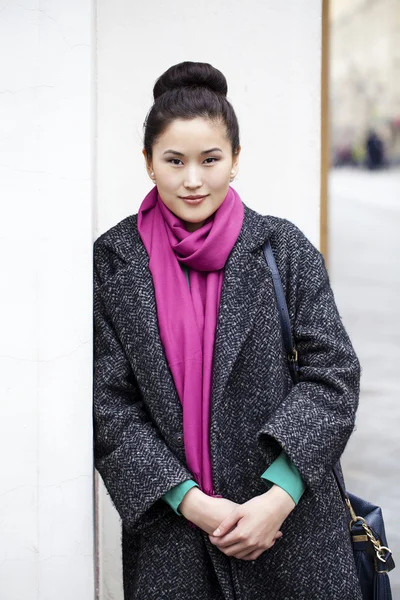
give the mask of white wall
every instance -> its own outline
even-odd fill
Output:
[[[1,271],[0,402],[0,600],[87,600],[94,598],[93,555],[93,490],[91,382],[92,364],[92,271],[93,107],[92,78],[93,11],[90,0],[0,0],[0,7],[0,116],[0,188],[1,202],[0,239]]]
[[[183,60],[197,60],[213,64],[226,75],[229,87],[228,94],[240,119],[242,148],[240,175],[234,183],[245,203],[261,211],[289,217],[310,234],[314,242],[318,242],[319,228],[318,222],[320,147],[320,73],[321,5],[313,0],[271,0],[267,2],[232,0],[181,2],[130,2],[126,0],[101,0],[97,2],[98,60],[98,190],[97,235],[127,215],[136,211],[149,186],[149,179],[145,176],[142,154],[142,125],[152,101],[152,88],[157,77],[170,66]]]
[[[235,108],[240,122],[242,151],[240,173],[234,184],[246,204],[264,214],[268,213],[288,218],[297,224],[315,244],[319,245],[321,3],[311,0],[269,0],[265,3],[258,0],[226,0],[186,2],[99,0],[97,4],[98,86],[97,191],[96,236],[129,214],[135,213],[150,187],[142,155],[142,124],[151,105],[151,91],[156,78],[171,65],[186,60],[209,62],[221,70],[228,79],[228,96]],[[100,538],[100,596],[102,600],[122,600],[118,517],[101,489],[99,500]]]

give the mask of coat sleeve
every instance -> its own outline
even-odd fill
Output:
[[[299,357],[299,381],[290,391],[258,434],[258,443],[262,452],[265,444],[278,443],[298,469],[307,487],[315,489],[324,484],[324,480],[341,456],[353,430],[359,395],[360,367],[359,362],[339,315],[322,255],[296,227],[292,224],[292,242],[288,260],[297,263],[290,268],[286,286],[286,294],[291,315],[293,336]],[[281,276],[284,268],[281,262]]]
[[[136,379],[103,301],[95,248],[94,261],[94,400],[93,404],[94,438],[94,455],[95,465],[101,476],[125,527],[132,532],[143,530],[171,511],[170,507],[162,500],[162,496],[176,485],[192,478],[192,474],[185,468],[166,444],[144,407]]]

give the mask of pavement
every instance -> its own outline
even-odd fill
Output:
[[[391,573],[393,600],[400,600],[400,219],[400,170],[386,170],[379,172],[341,168],[332,170],[329,177],[329,248],[328,267],[331,283],[343,322],[350,336],[362,367],[361,394],[355,430],[346,448],[342,462],[348,490],[382,507],[388,543],[399,566]]]

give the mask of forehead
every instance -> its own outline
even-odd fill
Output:
[[[230,143],[227,137],[225,124],[220,122],[214,122],[204,118],[197,118],[189,120],[175,119],[159,137],[153,148],[162,151],[166,148],[170,148],[182,152],[200,152],[208,148],[219,146],[222,150],[227,151],[230,149]]]

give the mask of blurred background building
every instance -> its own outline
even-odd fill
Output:
[[[329,101],[327,102],[325,163],[331,162],[328,177],[327,224],[322,231],[326,232],[330,276],[339,310],[360,361],[362,369],[360,403],[354,432],[345,451],[342,462],[348,490],[382,507],[389,545],[398,564],[400,553],[400,437],[397,429],[400,419],[398,354],[400,350],[400,264],[400,0],[324,0],[325,7],[329,9],[329,32],[325,37],[325,44],[329,45],[329,65],[325,65]],[[394,599],[400,599],[400,567],[390,574]]]
[[[330,61],[331,159],[333,164],[364,164],[366,159],[366,138],[372,130],[383,144],[386,164],[400,164],[400,0],[330,0],[330,26],[331,46]]]

